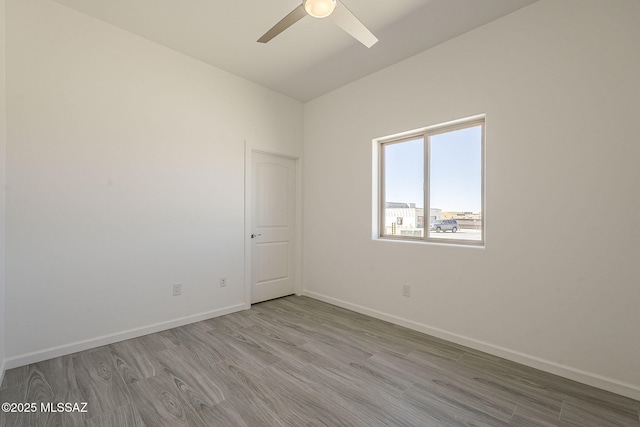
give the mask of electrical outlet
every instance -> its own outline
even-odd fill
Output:
[[[404,284],[402,290],[402,295],[405,297],[410,297],[411,295],[411,289],[410,285],[408,285]]]
[[[227,285],[227,278],[220,278],[220,287],[226,287]]]
[[[182,284],[173,284],[173,296],[178,296],[182,294]]]

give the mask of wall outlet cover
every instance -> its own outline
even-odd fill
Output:
[[[410,297],[411,293],[411,289],[410,285],[403,285],[402,292],[403,296],[406,297]]]

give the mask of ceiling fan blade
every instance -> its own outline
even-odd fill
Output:
[[[268,31],[259,39],[257,41],[261,43],[266,43],[307,15],[307,13],[302,4],[291,12],[275,25]]]
[[[374,34],[364,26],[364,25],[342,2],[338,1],[335,10],[329,17],[333,22],[368,48],[369,48],[379,41]]]

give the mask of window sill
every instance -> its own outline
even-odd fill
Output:
[[[431,239],[430,240],[405,238],[397,238],[385,236],[376,236],[371,239],[374,241],[411,244],[435,246],[442,246],[459,247],[481,249],[485,249],[485,242],[468,241],[452,239],[441,240]]]

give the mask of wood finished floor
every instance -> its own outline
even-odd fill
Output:
[[[0,426],[115,426],[357,426],[640,426],[640,402],[603,391],[308,298],[292,296],[255,305],[249,310],[7,371],[0,390],[0,402],[88,402],[87,413],[0,413]]]

